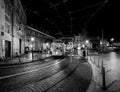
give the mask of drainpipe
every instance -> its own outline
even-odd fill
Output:
[[[12,58],[13,56],[13,49],[14,43],[13,45],[14,42],[13,41],[14,33],[13,35],[14,31],[13,32],[14,28],[13,25],[14,27],[14,0],[12,2],[12,10],[11,14],[12,12],[11,17],[11,26],[12,38],[12,45],[11,49],[12,53]]]

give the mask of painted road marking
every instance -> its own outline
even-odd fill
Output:
[[[57,60],[54,61],[56,62],[56,63],[43,67],[42,67],[38,69],[31,70],[19,73],[14,74],[1,77],[0,76],[0,80],[12,77],[25,74],[29,73],[40,70],[46,68],[56,65],[62,62],[64,60],[66,60],[65,59],[61,60],[61,62],[57,62],[55,61],[59,61]]]

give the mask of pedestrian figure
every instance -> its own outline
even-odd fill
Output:
[[[17,56],[20,64],[21,62],[21,61],[20,57],[16,51],[16,58]]]
[[[84,49],[83,52],[83,57],[86,57],[86,54]]]

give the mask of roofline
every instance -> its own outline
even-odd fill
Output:
[[[25,10],[23,8],[23,4],[22,6],[21,0],[17,0],[20,5],[21,8],[23,13],[24,13],[25,19],[26,17]]]
[[[42,34],[54,39],[57,39],[54,37],[49,35],[38,30],[32,27],[28,26],[26,27],[30,29],[31,29]]]

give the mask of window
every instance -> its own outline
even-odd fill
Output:
[[[4,2],[2,2],[1,5],[2,9],[6,8],[5,7]]]
[[[11,13],[11,12],[10,8],[11,9],[10,5],[6,3],[5,6],[5,12],[8,17],[10,17]]]
[[[10,33],[10,24],[6,23],[5,24],[5,32]]]

